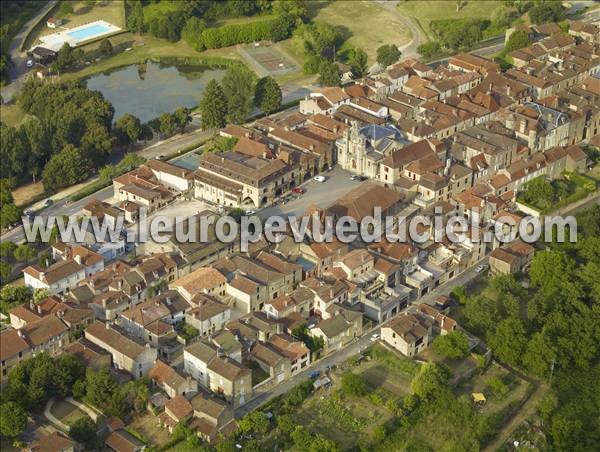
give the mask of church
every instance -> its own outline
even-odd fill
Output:
[[[358,122],[353,122],[351,126],[344,131],[343,137],[336,141],[337,157],[338,164],[343,168],[358,175],[364,176],[374,179],[379,179],[379,170],[380,162],[394,150],[401,148],[410,143],[402,134],[399,130],[392,126],[374,125],[367,125],[363,127],[359,127]]]

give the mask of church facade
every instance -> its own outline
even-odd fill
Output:
[[[361,128],[357,122],[353,122],[351,126],[344,131],[344,136],[336,141],[337,162],[343,168],[355,174],[367,177],[373,179],[379,179],[380,163],[387,156],[395,149],[401,148],[410,142],[404,138],[399,130],[391,126],[373,125],[368,125]]]

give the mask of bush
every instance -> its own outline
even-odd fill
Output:
[[[294,406],[300,405],[313,391],[313,385],[312,381],[308,380],[294,387],[288,394],[287,398],[285,399],[285,403]]]
[[[345,395],[356,396],[363,396],[367,394],[367,387],[365,382],[363,378],[359,375],[352,373],[348,373],[342,376],[342,391]]]
[[[436,352],[451,359],[460,359],[466,357],[468,353],[468,341],[466,335],[460,331],[453,331],[447,334],[437,337],[433,343],[433,347]]]
[[[441,44],[437,41],[430,41],[432,42],[427,42],[418,46],[416,51],[425,58],[433,58],[441,53]]]
[[[192,44],[196,49],[206,48],[204,49],[219,48],[244,43],[250,43],[258,41],[268,40],[276,42],[290,37],[294,27],[295,23],[292,17],[286,14],[282,14],[270,19],[243,24],[237,24],[225,26],[217,28],[208,28],[203,30],[199,40],[192,40]],[[195,23],[189,27],[200,28],[199,24]]]
[[[488,382],[488,386],[493,395],[498,398],[504,398],[508,393],[510,389],[502,380],[501,378],[497,377],[492,377]]]

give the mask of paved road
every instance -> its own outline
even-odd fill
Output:
[[[331,366],[340,364],[359,353],[372,344],[371,335],[380,332],[380,327],[376,327],[345,347],[321,359],[303,371],[275,386],[265,390],[258,389],[259,395],[244,405],[235,410],[235,416],[238,418],[242,417],[249,412],[257,408],[261,405],[278,396],[288,392],[295,386],[309,378],[309,373],[316,370],[324,372],[327,366]]]
[[[389,11],[391,15],[400,21],[410,30],[412,38],[410,42],[399,47],[402,53],[402,58],[408,58],[418,56],[418,54],[416,50],[419,45],[427,41],[427,38],[417,24],[410,18],[400,13],[397,7],[399,1],[375,0],[373,1]]]
[[[81,211],[84,205],[93,198],[103,201],[111,200],[113,193],[113,187],[109,186],[75,202],[69,203],[69,196],[64,197],[56,200],[52,206],[40,210],[36,213],[43,217],[64,215],[71,216],[77,216]],[[148,159],[154,158],[161,155],[168,155],[211,136],[213,132],[209,131],[205,131],[195,130],[195,131],[156,144],[139,151],[138,154],[143,156]],[[0,241],[12,241],[18,243],[24,240],[24,232],[22,226],[16,228],[2,235]],[[182,160],[181,166],[190,167],[189,162],[194,160],[194,151],[173,158],[170,162],[176,164]]]
[[[302,372],[275,386],[269,384],[264,387],[259,387],[257,391],[258,395],[246,404],[240,407],[235,410],[235,417],[240,418],[249,412],[268,402],[270,400],[280,395],[288,393],[291,389],[300,383],[308,379],[310,372],[317,370],[323,372],[329,366],[338,365],[357,355],[373,343],[371,338],[374,333],[380,334],[380,324],[370,330],[366,331],[364,335],[340,350],[333,353],[319,360]],[[475,271],[475,267],[472,267],[448,282],[440,286],[430,293],[413,302],[407,309],[423,303],[432,302],[438,295],[447,295],[457,286],[464,285],[473,279],[481,275]],[[487,263],[487,257],[478,263]]]
[[[8,71],[11,83],[2,88],[1,92],[4,102],[10,102],[13,96],[20,88],[26,77],[28,70],[26,63],[27,57],[25,53],[20,50],[29,32],[56,4],[58,0],[52,0],[47,3],[39,12],[36,16],[26,23],[13,39],[9,47],[9,51],[13,65]]]

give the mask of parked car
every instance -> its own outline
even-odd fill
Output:
[[[291,191],[296,194],[303,194],[307,191],[303,188],[299,187],[293,187]]]
[[[257,212],[254,210],[246,210],[245,213],[246,216],[251,216],[255,214]]]
[[[28,68],[32,68],[34,65],[34,61],[32,59],[28,59],[26,62],[27,69]]]
[[[44,207],[49,207],[53,204],[53,200],[51,199],[46,199],[46,201],[44,203]]]
[[[316,371],[311,371],[309,374],[309,378],[314,380],[315,379],[319,377],[320,373],[320,371],[318,371],[314,370]]]
[[[378,333],[374,333],[371,337],[370,341],[375,342],[379,340],[380,336]]]
[[[313,179],[318,182],[322,183],[326,181],[326,177],[318,175],[317,177],[316,175]]]
[[[486,270],[488,266],[486,265],[488,264],[480,264],[475,268],[475,272],[478,273],[480,273]]]

